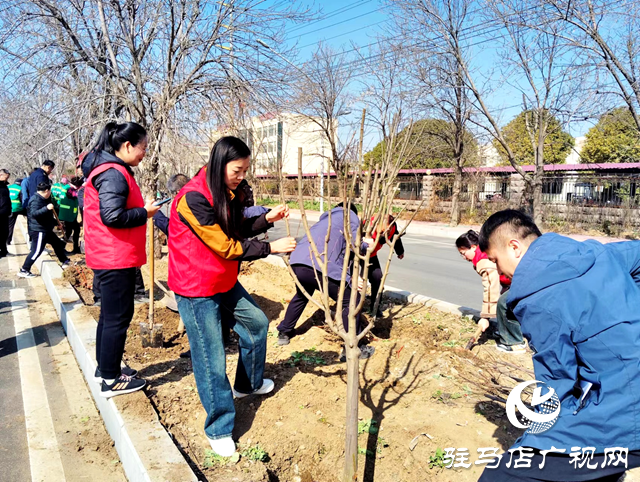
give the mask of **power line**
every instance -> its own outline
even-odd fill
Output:
[[[350,22],[357,19],[364,17],[379,11],[384,7],[380,7],[362,14],[334,23],[330,25],[321,27],[289,38],[289,40],[303,37],[304,36],[324,30],[326,30],[335,26]]]
[[[373,1],[374,0],[357,0],[356,2],[347,5],[335,10],[319,19],[311,21],[302,25],[293,28],[289,30],[289,33],[294,32],[298,30],[306,28],[311,25],[319,23],[345,12],[364,5]]]

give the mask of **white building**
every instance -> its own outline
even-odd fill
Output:
[[[250,122],[251,127],[239,130],[239,136],[250,146],[255,166],[255,174],[274,174],[277,170],[278,163],[282,161],[282,169],[284,174],[296,174],[298,170],[298,148],[302,146],[302,167],[303,173],[317,173],[329,171],[328,160],[330,153],[330,144],[318,125],[306,117],[293,114],[266,114],[261,116],[253,117]]]
[[[488,143],[479,146],[479,150],[481,158],[481,165],[487,167],[492,167],[500,165],[503,161],[493,143]],[[576,137],[574,145],[571,149],[565,160],[565,164],[581,164],[582,162],[580,154],[586,142],[586,136],[582,136],[580,137]]]

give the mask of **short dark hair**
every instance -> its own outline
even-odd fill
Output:
[[[475,230],[470,230],[460,236],[456,240],[456,248],[462,248],[469,249],[473,246],[478,246],[479,242],[479,235]]]
[[[178,193],[189,181],[189,179],[186,175],[182,174],[175,174],[168,179],[167,185],[167,189],[170,194],[174,195]]]
[[[352,211],[357,215],[358,215],[358,211],[357,207],[354,203],[350,203],[349,202],[351,211]],[[337,204],[334,209],[337,208],[345,208],[345,204],[346,203],[342,202],[338,204]]]
[[[10,172],[6,169],[0,169],[0,173],[8,175],[10,175]]]
[[[519,239],[524,240],[532,236],[538,237],[542,235],[539,229],[530,216],[518,210],[509,209],[495,213],[486,220],[481,229],[479,239],[479,246],[482,252],[486,252],[489,248],[491,244],[491,239],[497,231],[505,230],[510,234]]]
[[[50,160],[46,160],[42,163],[42,167],[43,166],[49,167],[53,169],[55,166],[55,165],[54,161]]]
[[[51,189],[51,184],[46,182],[42,182],[38,184],[37,189],[37,190],[42,192],[47,191]]]

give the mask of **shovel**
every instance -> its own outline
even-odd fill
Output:
[[[474,335],[469,341],[465,347],[465,350],[471,350],[471,349],[480,337],[482,335],[483,331],[481,327],[479,327],[476,331]]]
[[[149,239],[149,267],[150,277],[149,300],[149,318],[148,322],[140,322],[140,334],[143,348],[152,347],[157,348],[163,346],[163,329],[162,324],[154,323],[154,288],[155,284],[154,267],[154,262],[155,258],[154,251],[154,229],[153,220],[149,219],[148,235]]]

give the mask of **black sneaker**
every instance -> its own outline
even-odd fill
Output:
[[[132,377],[122,374],[109,385],[103,379],[101,390],[101,396],[105,398],[110,398],[114,396],[130,393],[143,389],[147,384],[145,380]]]
[[[142,295],[135,295],[134,298],[134,304],[142,304],[149,303],[149,297],[141,294]]]
[[[278,339],[277,341],[278,345],[283,346],[287,345],[290,343],[290,339],[293,335],[293,332],[279,332],[278,335]]]
[[[129,367],[126,366],[121,368],[121,374],[131,377],[136,377],[138,373],[138,371]],[[103,378],[99,369],[100,368],[96,368],[94,375],[94,381],[100,384],[103,380]]]
[[[97,307],[101,307],[101,300],[99,299],[95,301],[94,302],[93,306]]]
[[[373,346],[369,345],[362,345],[364,346],[360,346],[360,354],[359,359],[367,359],[371,357],[374,353],[375,352],[375,348]],[[339,360],[341,362],[346,362],[346,352],[345,348],[343,348]]]
[[[23,269],[21,269],[17,274],[18,277],[25,278],[35,278],[36,276],[36,275],[30,272]]]

